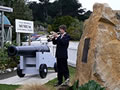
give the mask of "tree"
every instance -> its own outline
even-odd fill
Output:
[[[46,22],[48,19],[48,6],[49,0],[38,0],[43,4],[44,10],[44,14]]]
[[[50,16],[54,17],[52,16],[56,17],[54,16],[65,16],[70,15],[68,16],[76,17],[80,15],[78,14],[85,12],[84,9],[81,9],[82,5],[82,4],[77,1],[79,0],[56,0],[51,4],[49,5],[48,12],[50,15]]]
[[[46,15],[45,11],[46,13],[43,3],[39,3],[33,2],[31,3],[29,3],[29,7],[32,11],[33,19],[35,21],[45,22],[46,20]]]
[[[52,31],[58,32],[59,31],[58,28],[60,25],[65,24],[67,27],[67,33],[70,34],[72,40],[80,40],[82,34],[83,28],[83,22],[81,22],[77,19],[74,18],[70,16],[64,16],[60,17],[57,17],[54,21],[52,25],[52,28],[49,24],[48,30],[49,32]]]
[[[83,32],[83,22],[81,20],[81,23],[78,19],[74,19],[74,22],[70,24],[72,25],[68,27],[67,33],[69,33],[71,37],[71,40],[76,40],[74,41],[79,40],[80,40],[81,36]]]
[[[39,3],[33,2],[29,4],[30,8],[31,9],[32,9],[34,20],[37,21],[35,20],[42,22],[48,22],[49,18],[55,18],[61,16],[68,16],[68,15],[73,17],[77,17],[81,14],[85,12],[83,8],[82,10],[82,4],[77,1],[79,0],[56,0],[53,2],[52,3],[48,0],[38,0],[41,2]]]
[[[58,1],[60,8],[60,12],[62,16],[69,15],[75,17],[79,15],[79,13],[82,13],[84,12],[84,9],[81,9],[82,5],[82,4],[77,1],[79,0],[60,0]],[[82,11],[83,12],[81,12],[81,11]]]
[[[81,21],[86,21],[84,20],[88,19],[92,12],[89,10],[83,14],[78,16],[78,19]]]
[[[42,22],[44,18],[43,13],[43,6],[42,5],[35,2],[31,2],[33,3],[29,3],[29,7],[32,11],[33,19],[35,21],[39,20],[40,21],[41,20]]]
[[[53,24],[52,25],[52,29],[57,32],[59,31],[58,28],[60,25],[65,24],[68,28],[71,24],[72,23],[74,22],[74,18],[70,16],[63,16],[61,17],[56,17],[54,20]]]
[[[49,3],[48,8],[48,15],[52,17],[53,18],[58,17],[56,16],[60,16],[60,9],[58,1],[54,1],[53,3]]]
[[[14,11],[11,13],[6,13],[7,17],[8,17],[11,23],[14,27],[13,28],[13,40],[16,40],[15,24],[15,19],[31,20],[33,19],[32,15],[32,11],[30,10],[28,6],[25,2],[24,0],[4,0],[4,6],[12,7]]]

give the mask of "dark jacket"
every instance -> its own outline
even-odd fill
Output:
[[[59,36],[56,40],[55,38],[52,40],[54,45],[55,43],[57,45],[56,50],[56,58],[68,58],[68,53],[67,49],[69,45],[70,36],[67,34],[65,34],[61,39],[61,36]]]

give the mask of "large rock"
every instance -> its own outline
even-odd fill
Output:
[[[83,84],[89,81],[90,80],[94,80],[96,81],[107,88],[109,90],[120,90],[120,11],[116,11],[111,9],[107,4],[103,4],[97,3],[93,6],[93,12],[89,19],[85,21],[83,34],[80,41],[78,48],[77,62],[77,66],[76,79],[79,79],[79,83],[82,84]],[[86,40],[86,45],[85,43]],[[90,43],[89,41],[90,39]],[[88,50],[88,54],[87,52]]]

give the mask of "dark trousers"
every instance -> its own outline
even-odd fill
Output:
[[[58,73],[57,74],[58,82],[60,85],[63,81],[63,75],[66,81],[67,78],[69,78],[69,71],[68,67],[67,58],[57,58],[57,65]]]

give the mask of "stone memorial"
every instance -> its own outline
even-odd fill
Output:
[[[86,83],[90,80],[94,80],[98,82],[100,84],[105,87],[107,87],[107,90],[120,90],[120,11],[118,10],[112,10],[109,6],[108,4],[104,4],[96,3],[93,7],[93,12],[89,18],[85,21],[84,26],[83,34],[80,41],[78,48],[77,59],[77,70],[75,80],[79,80],[80,85]]]

